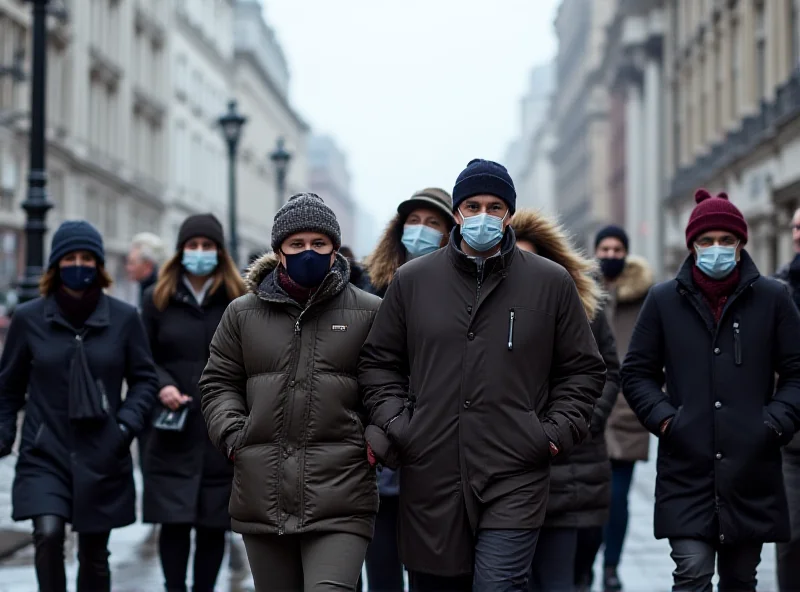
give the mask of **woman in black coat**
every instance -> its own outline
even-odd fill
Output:
[[[584,258],[572,248],[566,235],[558,225],[538,212],[530,210],[517,210],[511,222],[517,237],[517,246],[554,261],[566,269],[574,280],[591,325],[592,331],[607,369],[606,382],[601,396],[595,404],[590,436],[567,457],[554,459],[550,476],[550,490],[545,522],[540,534],[532,569],[531,590],[543,592],[573,590],[575,585],[590,587],[593,559],[602,541],[602,528],[609,515],[611,470],[603,434],[605,426],[618,394],[620,366],[614,336],[602,308],[602,292],[593,276],[596,266],[594,262]]]
[[[245,291],[244,283],[232,259],[224,249],[223,229],[219,221],[210,213],[188,217],[180,228],[176,253],[163,268],[157,284],[145,293],[142,314],[157,368],[160,405],[155,416],[144,464],[144,522],[161,524],[159,551],[168,591],[185,591],[192,530],[196,533],[192,588],[196,592],[213,592],[224,553],[226,531],[231,528],[228,507],[234,470],[226,458],[211,444],[200,408],[198,383],[209,356],[209,345],[227,305]],[[170,411],[175,412],[174,420],[185,416],[183,424],[159,425]]]
[[[130,442],[142,429],[154,403],[157,381],[147,340],[136,309],[102,292],[112,283],[104,267],[104,251],[101,235],[87,221],[65,221],[53,236],[48,268],[40,283],[41,297],[17,307],[0,361],[0,457],[9,454],[15,438],[18,411],[26,408],[12,497],[14,520],[33,519],[36,570],[40,591],[63,592],[67,588],[64,564],[65,522],[78,534],[78,591],[107,591],[111,588],[107,546],[111,530],[135,522],[135,497]],[[128,387],[124,402],[121,397],[123,379]]]

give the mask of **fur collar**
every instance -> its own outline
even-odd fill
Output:
[[[368,273],[371,284],[378,291],[385,290],[391,282],[397,269],[406,262],[407,256],[406,251],[401,241],[403,230],[404,220],[398,213],[388,224],[376,248],[364,261],[364,269]]]
[[[627,255],[626,262],[623,271],[615,283],[617,303],[628,303],[642,300],[646,295],[654,283],[653,273],[649,265],[645,259],[639,256],[633,255]]]
[[[589,319],[593,320],[601,305],[604,293],[595,278],[597,273],[597,266],[594,261],[586,258],[573,248],[565,231],[556,221],[549,218],[537,210],[522,209],[516,212],[511,221],[517,240],[531,242],[536,248],[538,254],[560,265],[566,269],[574,281],[584,308]]]

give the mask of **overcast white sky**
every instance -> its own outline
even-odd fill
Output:
[[[406,0],[401,3],[377,0],[264,0],[264,14],[280,39],[291,69],[291,100],[315,131],[331,134],[348,154],[355,198],[373,212],[381,228],[394,212],[398,202],[424,186],[440,186],[450,191],[458,173],[474,157],[502,160],[507,146],[519,123],[519,98],[524,94],[529,68],[553,58],[557,49],[553,25],[558,0]]]

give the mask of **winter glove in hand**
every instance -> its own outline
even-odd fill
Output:
[[[364,435],[367,442],[368,450],[368,454],[371,452],[376,462],[390,469],[395,470],[399,467],[400,463],[399,455],[396,447],[391,441],[383,430],[374,425],[368,425]]]

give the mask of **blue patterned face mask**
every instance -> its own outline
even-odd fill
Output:
[[[468,217],[461,214],[463,220],[460,231],[462,237],[467,244],[478,253],[487,252],[494,248],[502,240],[504,232],[503,225],[505,217],[499,218],[486,213],[483,213]]]
[[[218,264],[217,251],[189,250],[184,250],[182,260],[182,264],[186,271],[193,275],[202,277],[207,276],[215,270]]]
[[[414,224],[412,225],[406,225],[403,232],[402,243],[413,258],[431,253],[439,249],[443,237],[443,233],[422,224]]]
[[[723,279],[732,273],[737,264],[736,257],[737,245],[729,246],[714,245],[707,247],[694,246],[697,254],[696,259],[696,265],[705,275],[713,279]]]

